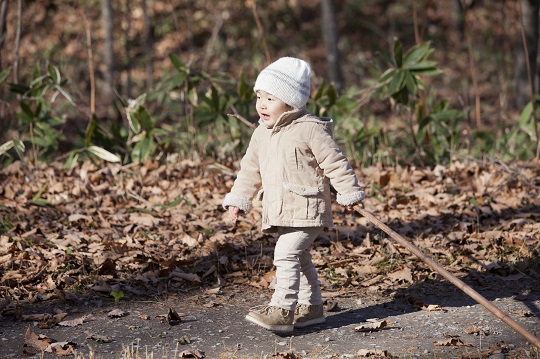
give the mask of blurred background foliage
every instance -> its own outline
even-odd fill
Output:
[[[252,86],[259,70],[283,55],[305,58],[313,67],[312,95],[307,107],[315,114],[334,118],[335,135],[350,159],[359,166],[376,163],[427,166],[471,158],[506,161],[531,159],[539,156],[538,122],[534,98],[537,66],[527,60],[536,55],[530,26],[538,28],[538,1],[410,0],[406,1],[372,0],[278,0],[273,2],[180,0],[171,2],[158,0],[47,0],[42,1],[0,0],[0,162],[4,166],[19,158],[29,165],[59,160],[68,168],[85,159],[130,163],[151,160],[172,161],[184,158],[199,160],[211,158],[229,165],[243,154],[257,119]]]

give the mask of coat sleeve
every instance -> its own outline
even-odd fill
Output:
[[[258,143],[257,136],[259,127],[257,128],[252,136],[246,153],[242,159],[240,165],[240,169],[231,191],[226,195],[223,201],[222,205],[226,210],[229,206],[233,206],[237,207],[245,213],[248,213],[252,208],[252,201],[255,194],[261,186],[261,180],[258,150]]]
[[[323,171],[325,176],[329,178],[332,185],[337,190],[337,202],[342,205],[347,206],[353,205],[362,201],[365,197],[364,191],[360,185],[354,171],[346,157],[340,149],[338,144],[326,130],[322,125],[314,125],[310,137],[310,146],[319,166]]]

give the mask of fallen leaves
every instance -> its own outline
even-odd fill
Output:
[[[473,345],[464,341],[460,338],[458,336],[454,336],[447,339],[434,342],[434,345],[439,346],[461,346],[472,347]]]
[[[373,349],[360,349],[357,353],[356,355],[360,357],[370,357],[385,358],[390,357],[390,356],[389,352],[385,350]]]
[[[125,293],[152,292],[158,282],[166,281],[171,289],[200,284],[209,279],[222,278],[231,283],[248,283],[261,288],[272,288],[272,241],[259,231],[260,209],[257,205],[241,224],[231,227],[224,222],[221,201],[234,177],[234,170],[221,164],[184,161],[174,164],[147,163],[123,168],[120,164],[108,164],[98,167],[91,163],[83,163],[68,171],[55,164],[32,172],[33,182],[24,182],[25,173],[18,162],[0,171],[0,217],[5,218],[4,233],[0,232],[0,270],[0,283],[15,300],[68,295],[69,286],[81,286],[109,294],[114,286]],[[509,261],[535,255],[540,237],[540,214],[530,209],[540,205],[540,186],[533,180],[538,172],[539,164],[518,164],[512,171],[490,164],[456,162],[446,167],[382,169],[378,167],[360,169],[359,176],[367,189],[377,183],[380,202],[367,199],[365,205],[403,235],[423,237],[416,244],[449,265],[453,271],[488,270],[506,277],[517,273],[508,267],[483,266],[482,261],[506,256]],[[337,232],[326,232],[314,245],[313,258],[317,266],[327,269],[320,277],[325,290],[349,287],[378,291],[388,287],[407,286],[429,276],[404,249],[374,232],[371,224],[336,206],[335,219]],[[46,208],[29,206],[34,196],[41,191],[40,198],[53,204]],[[86,273],[98,273],[92,284],[85,282]],[[519,247],[522,252],[513,256],[508,250],[508,245]],[[519,268],[522,274],[535,268]]]
[[[110,318],[121,318],[126,316],[130,313],[129,312],[119,309],[113,309],[107,313],[107,316]]]
[[[0,171],[0,216],[3,220],[0,230],[0,288],[12,301],[33,303],[58,298],[76,301],[78,290],[91,290],[110,299],[111,293],[123,293],[126,298],[166,291],[188,290],[212,283],[212,289],[205,291],[208,296],[219,294],[222,286],[233,284],[249,284],[257,288],[273,289],[275,275],[272,266],[273,237],[259,232],[261,210],[258,205],[234,227],[223,220],[225,214],[220,205],[234,178],[234,172],[223,164],[183,162],[173,164],[149,163],[124,167],[119,164],[107,164],[100,168],[91,163],[79,164],[69,172],[57,163],[31,172],[32,181],[27,181],[20,162]],[[534,258],[538,257],[540,238],[540,184],[536,179],[540,173],[540,163],[519,163],[510,171],[496,164],[455,162],[446,167],[439,166],[433,169],[369,167],[358,170],[359,178],[372,193],[364,205],[399,233],[410,238],[416,245],[454,273],[475,279],[474,274],[488,272],[509,282],[540,273]],[[382,235],[365,219],[344,211],[335,205],[335,228],[322,234],[313,245],[312,255],[319,272],[324,298],[333,298],[355,291],[378,292],[404,287],[436,276],[406,250]],[[50,328],[55,326],[84,327],[84,318],[65,320],[66,312],[22,318],[36,323],[37,328]],[[355,330],[375,333],[393,324],[382,321],[361,323]],[[160,318],[170,326],[181,322],[183,316],[171,309]],[[416,309],[428,311],[444,311],[440,306],[416,301],[409,303]],[[29,334],[27,348],[46,345],[47,338]],[[437,342],[442,346],[465,345],[455,338]],[[110,311],[107,318],[119,319],[130,313]],[[223,305],[217,301],[209,300],[200,306],[211,307]],[[98,342],[110,339],[93,334],[88,339]],[[36,194],[39,198],[47,207],[35,206]],[[5,312],[9,302],[1,301],[0,310]],[[184,352],[184,357],[197,357],[197,352]],[[69,350],[68,346],[56,345],[54,350]],[[471,335],[487,335],[479,331],[471,331]],[[384,355],[367,351],[365,355]]]
[[[393,323],[385,320],[372,319],[368,319],[366,322],[360,325],[355,327],[354,330],[360,332],[371,332],[383,330],[384,328],[393,326]]]
[[[23,353],[28,355],[32,355],[36,353],[45,352],[54,354],[59,355],[72,355],[77,344],[70,342],[55,342],[51,339],[44,335],[40,334],[38,335],[34,333],[29,326],[26,332],[25,339],[23,346]]]

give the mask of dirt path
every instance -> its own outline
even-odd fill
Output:
[[[77,344],[76,349],[87,358],[121,358],[136,358],[136,352],[142,358],[195,358],[203,351],[206,358],[357,358],[360,350],[366,350],[372,356],[377,353],[400,358],[538,358],[540,353],[509,327],[452,285],[442,282],[418,285],[387,294],[353,291],[328,300],[338,305],[328,313],[327,324],[295,331],[293,336],[281,337],[245,321],[244,316],[251,306],[267,303],[272,291],[247,287],[225,286],[220,294],[205,294],[201,291],[144,301],[128,297],[115,304],[109,297],[96,296],[80,301],[64,301],[23,308],[25,314],[61,311],[70,313],[67,319],[85,318],[84,323],[75,327],[54,326],[50,329],[40,329],[31,322],[16,320],[7,315],[0,319],[0,358],[52,358],[57,356],[51,354],[23,355],[25,333],[30,326],[36,334],[42,334],[56,341],[69,341]],[[540,333],[540,288],[526,278],[505,278],[493,275],[482,278],[482,285],[471,283],[480,293],[538,337]],[[361,332],[353,330],[367,320],[376,318],[387,320],[389,326],[379,331]],[[171,326],[165,319],[170,307],[182,316],[180,323]],[[440,310],[417,310],[411,304],[411,297],[427,305],[438,305]],[[456,343],[467,344],[471,346],[440,346],[433,343],[449,341],[451,335]],[[112,319],[106,314],[115,309],[126,311],[126,316]],[[110,343],[87,339],[89,335],[100,335],[113,339]],[[490,335],[466,334],[467,330],[474,326]],[[296,356],[276,355],[291,350]]]

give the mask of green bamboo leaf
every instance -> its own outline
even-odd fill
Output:
[[[0,72],[0,84],[9,76],[11,69],[11,67],[9,67]]]
[[[391,68],[387,70],[380,76],[378,81],[381,83],[383,83],[385,82],[394,76],[397,70],[395,68]]]
[[[437,62],[432,60],[426,60],[419,62],[404,66],[404,69],[413,70],[427,70],[427,71],[436,69]]]
[[[388,92],[391,96],[392,95],[400,91],[405,85],[404,80],[403,82],[404,78],[405,75],[403,71],[399,70],[397,70],[394,76],[390,82],[388,86]]]
[[[89,146],[88,148],[87,146],[87,151],[100,158],[106,161],[116,163],[116,162],[120,162],[120,158],[116,155],[100,147],[96,146]]]
[[[314,95],[314,100],[318,100],[319,99],[323,96],[324,90],[326,86],[326,83],[323,81],[317,90],[315,96]]]
[[[86,147],[90,146],[93,133],[94,132],[97,125],[98,120],[95,114],[92,114],[88,125],[86,130],[85,137],[85,145]]]
[[[39,198],[37,199],[32,200],[32,201],[33,204],[38,206],[43,207],[50,205],[50,202],[48,200]]]
[[[0,156],[7,152],[8,151],[15,146],[13,140],[11,140],[5,143],[0,146]]]
[[[55,87],[68,101],[72,106],[75,106],[75,104],[72,97],[63,89],[64,88],[58,85],[55,85]]]
[[[39,191],[33,196],[32,201],[33,202],[37,204],[37,202],[42,201],[44,201],[48,203],[47,201],[40,198],[41,196],[45,191],[47,187],[47,183],[46,183],[44,184],[43,184]]]
[[[424,42],[412,48],[405,54],[404,65],[405,66],[410,66],[424,59],[431,53],[430,50],[430,42]]]
[[[29,103],[27,103],[23,101],[19,101],[19,104],[22,110],[27,117],[27,118],[32,119],[36,118],[35,117],[34,113],[28,104]]]
[[[79,150],[73,150],[69,152],[69,155],[63,167],[67,170],[71,170],[73,168],[79,157]]]
[[[150,114],[146,109],[145,107],[141,106],[140,106],[135,117],[140,124],[143,130],[149,133],[153,130],[153,123],[152,118]]]
[[[333,84],[330,84],[327,90],[326,91],[329,101],[329,106],[333,106],[336,102],[337,98],[337,92]]]
[[[56,66],[49,64],[48,67],[48,71],[49,75],[55,84],[59,84],[61,81],[61,76],[60,72]]]
[[[532,102],[529,102],[524,108],[521,113],[519,117],[518,124],[519,122],[520,126],[524,125],[524,124],[528,123],[532,115],[533,105],[532,107]]]
[[[403,46],[400,40],[396,39],[394,42],[394,61],[397,68],[401,68],[403,63]]]
[[[176,55],[172,54],[170,54],[169,57],[172,63],[177,70],[181,71],[185,69],[185,65],[183,63]]]
[[[14,147],[16,152],[20,159],[22,159],[24,158],[25,146],[23,142],[18,138],[15,138],[11,141],[13,141]]]
[[[406,71],[405,74],[404,78],[406,86],[409,92],[416,96],[418,92],[418,87],[415,79],[413,75],[408,71]]]
[[[193,88],[188,91],[188,97],[190,104],[194,105],[192,106],[197,106],[198,102],[198,93],[196,89],[197,88]]]
[[[174,201],[167,204],[156,204],[155,207],[170,208],[174,207],[181,203],[181,202],[185,200],[185,197],[183,196],[177,197]]]

